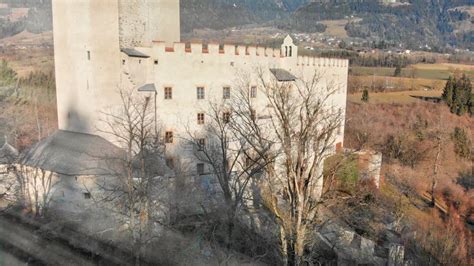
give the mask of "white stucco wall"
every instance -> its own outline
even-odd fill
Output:
[[[280,68],[285,69],[304,80],[311,79],[316,72],[321,78],[319,82],[321,97],[328,93],[327,87],[331,88],[337,88],[337,92],[327,100],[336,110],[340,109],[345,112],[346,102],[348,67],[348,60],[305,57],[299,57],[295,54],[291,57],[285,57],[281,56],[283,49],[272,49],[227,45],[219,51],[219,44],[209,44],[207,49],[203,48],[202,44],[191,44],[191,48],[187,50],[184,43],[176,43],[171,47],[162,42],[155,42],[152,48],[142,47],[135,48],[151,57],[139,60],[122,55],[122,59],[127,60],[122,71],[133,79],[132,83],[124,82],[122,87],[132,89],[146,83],[153,83],[157,89],[157,112],[164,131],[173,131],[178,138],[188,130],[198,130],[203,127],[197,124],[197,113],[202,112],[206,113],[210,102],[220,102],[223,98],[223,87],[229,87],[233,90],[237,90],[238,84],[242,83],[242,77],[250,80],[250,84],[256,86],[260,84],[257,73],[261,68],[269,79],[270,77],[268,72],[270,68]],[[265,94],[260,90],[255,101],[255,107],[257,115],[263,113],[267,105]],[[164,97],[164,87],[171,87],[173,91],[173,99],[169,100]],[[204,87],[206,95],[204,100],[197,99],[197,87]],[[335,143],[343,142],[343,128]],[[155,60],[159,64],[154,64]]]
[[[258,69],[263,69],[270,79],[269,68],[282,68],[304,80],[311,78],[316,72],[322,77],[320,90],[322,98],[327,92],[327,87],[338,87],[338,92],[329,99],[334,109],[345,112],[347,87],[348,67],[348,60],[306,57],[298,57],[298,49],[290,37],[285,38],[280,49],[260,47],[211,44],[204,46],[199,43],[186,44],[174,41],[179,41],[179,1],[171,0],[81,0],[73,1],[53,0],[53,16],[59,129],[100,135],[114,142],[109,135],[99,132],[106,129],[104,113],[122,105],[118,94],[119,88],[134,90],[145,84],[152,83],[157,89],[157,114],[162,131],[170,131],[174,133],[175,144],[167,147],[171,153],[178,144],[181,137],[187,137],[187,130],[198,131],[204,126],[197,124],[197,114],[201,112],[206,113],[210,101],[222,101],[224,86],[235,90],[242,77],[249,80],[251,85],[259,85],[257,75]],[[254,103],[258,115],[264,113],[267,104],[264,93],[260,90]],[[121,47],[134,48],[149,56],[149,58],[130,57],[120,51]],[[173,100],[164,100],[164,87],[171,87],[173,91]],[[204,87],[206,96],[204,100],[197,99],[196,87]],[[343,143],[343,125],[335,143]],[[152,92],[144,96],[154,96]]]
[[[86,133],[95,133],[100,112],[117,99],[116,89],[119,83],[120,74],[120,58],[118,24],[118,5],[116,0],[103,0],[99,1],[83,0],[72,1],[52,0],[53,16],[57,97],[59,128],[61,129]]]

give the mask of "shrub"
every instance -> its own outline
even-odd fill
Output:
[[[364,89],[362,95],[362,99],[360,99],[364,102],[368,102],[369,100],[369,93],[367,89]]]
[[[455,127],[454,131],[451,137],[453,142],[454,142],[454,150],[457,155],[462,158],[469,159],[470,159],[471,155],[471,141],[468,136],[465,130],[461,128],[457,127]]]

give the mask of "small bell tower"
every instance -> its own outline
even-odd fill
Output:
[[[291,71],[293,66],[293,68],[297,65],[298,55],[298,47],[294,44],[293,40],[290,35],[287,35],[283,42],[281,46],[281,67],[287,70]]]
[[[293,40],[290,35],[287,35],[281,47],[281,53],[282,57],[284,57],[297,58],[298,52],[298,47],[295,45]]]

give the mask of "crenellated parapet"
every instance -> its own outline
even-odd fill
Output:
[[[229,44],[209,43],[207,44],[194,42],[190,43],[173,43],[172,45],[159,41],[154,41],[152,48],[160,54],[174,53],[175,54],[205,55],[212,56],[224,56],[232,58],[238,57],[243,58],[267,58],[282,59],[290,56],[284,56],[284,52],[280,49],[260,46],[250,46]],[[312,57],[310,56],[298,56],[296,55],[292,57],[295,59],[296,65],[300,66],[323,67],[348,67],[349,62],[345,59]]]
[[[298,56],[297,61],[297,65],[302,66],[326,67],[348,67],[349,63],[348,59],[329,58],[312,57],[308,56]]]
[[[228,44],[208,43],[210,44],[198,43],[184,43],[180,42],[169,45],[164,42],[160,41],[154,41],[152,47],[159,52],[166,53],[189,54],[198,54],[221,55],[243,56],[262,57],[282,57],[280,49],[258,46],[249,46]]]

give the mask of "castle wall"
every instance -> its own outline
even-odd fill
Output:
[[[133,77],[139,77],[141,83],[154,83],[157,90],[157,112],[164,131],[173,131],[177,143],[181,138],[189,138],[188,132],[199,132],[204,127],[197,124],[197,112],[207,113],[209,102],[223,102],[223,87],[229,87],[235,92],[243,81],[252,86],[259,85],[257,73],[260,69],[264,71],[266,78],[270,78],[269,68],[284,68],[305,81],[311,78],[316,74],[320,76],[320,86],[321,96],[327,95],[328,91],[335,89],[336,93],[330,97],[329,101],[334,109],[345,113],[347,85],[348,65],[347,60],[293,56],[289,58],[282,56],[281,49],[270,49],[262,47],[252,47],[211,44],[204,46],[198,43],[193,43],[187,46],[183,43],[176,43],[172,45],[156,41],[152,47],[135,48],[150,56],[147,62],[142,61],[139,66],[136,59],[124,57],[127,63],[125,69]],[[267,104],[263,91],[258,91],[257,97],[254,101],[257,115],[265,113]],[[173,87],[173,100],[164,99],[164,87]],[[197,87],[204,87],[206,96],[204,100],[197,100]],[[342,126],[337,137],[336,143],[343,143],[344,126]],[[167,149],[172,151],[177,145],[173,145]],[[148,73],[147,77],[143,77],[143,73]],[[179,151],[180,155],[185,154]]]
[[[54,36],[56,81],[59,129],[92,134],[96,133],[101,113],[117,100],[117,88],[120,76],[120,59],[118,23],[118,4],[116,0],[103,0],[99,1],[91,0],[72,1],[52,0]]]
[[[179,0],[118,0],[119,8],[119,19],[120,47],[150,46],[153,40],[159,40],[171,43],[180,41],[180,17]]]

